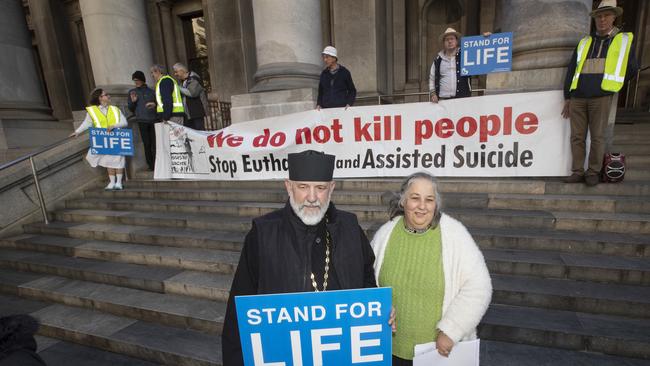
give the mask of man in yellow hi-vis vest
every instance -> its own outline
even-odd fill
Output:
[[[156,96],[156,111],[161,121],[171,121],[182,124],[185,111],[179,86],[175,79],[168,75],[167,75],[165,67],[160,65],[153,65],[150,69],[151,74],[156,82],[155,90]]]
[[[636,74],[637,67],[633,46],[633,33],[621,32],[614,24],[616,18],[623,13],[623,9],[617,6],[616,0],[602,0],[597,9],[589,13],[594,20],[596,31],[593,35],[582,38],[579,43],[568,66],[564,89],[565,103],[562,113],[564,118],[570,118],[571,130],[572,174],[564,181],[568,183],[585,182],[589,187],[599,184],[599,175],[605,150],[605,134],[613,95],[621,89],[626,79]],[[586,138],[588,129],[591,141],[588,162],[588,170],[584,170],[586,150]]]

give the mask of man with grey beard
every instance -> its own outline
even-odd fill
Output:
[[[222,336],[223,366],[243,365],[243,361],[234,300],[235,296],[246,295],[337,290],[370,287],[377,287],[373,271],[374,255],[369,243],[354,214],[336,209],[330,199],[335,186],[333,175],[335,156],[311,150],[288,155],[289,177],[285,184],[289,198],[284,208],[255,219],[251,229],[246,236],[240,259],[231,287]]]

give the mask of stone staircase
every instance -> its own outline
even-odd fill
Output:
[[[152,181],[145,177],[128,182],[123,192],[104,192],[100,185],[84,192],[82,198],[66,200],[65,207],[52,213],[54,221],[50,225],[28,224],[23,235],[0,239],[0,314],[31,313],[42,321],[39,337],[40,353],[50,365],[221,365],[220,336],[227,295],[245,234],[252,218],[281,207],[287,196],[281,182]],[[559,179],[440,179],[444,210],[467,225],[483,251],[493,278],[494,300],[480,327],[482,365],[650,365],[650,152],[648,148],[650,128],[618,125],[615,146],[628,154],[629,175],[624,183],[590,186],[562,184]],[[340,180],[332,198],[339,208],[355,212],[370,238],[386,218],[387,192],[397,190],[401,181],[394,179]]]

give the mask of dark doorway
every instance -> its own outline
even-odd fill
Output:
[[[209,70],[206,34],[205,21],[201,12],[182,17],[183,25],[183,30],[186,48],[188,67],[190,70],[195,72],[200,76],[207,91],[211,91],[211,84]]]

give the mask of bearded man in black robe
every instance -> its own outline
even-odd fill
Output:
[[[330,199],[335,186],[333,179],[335,156],[310,150],[288,155],[289,178],[285,183],[289,199],[284,208],[254,219],[251,230],[247,234],[230,292],[222,336],[223,366],[243,365],[243,360],[235,308],[235,296],[246,295],[336,290],[376,287],[373,269],[374,255],[369,243],[354,214],[336,209]]]

